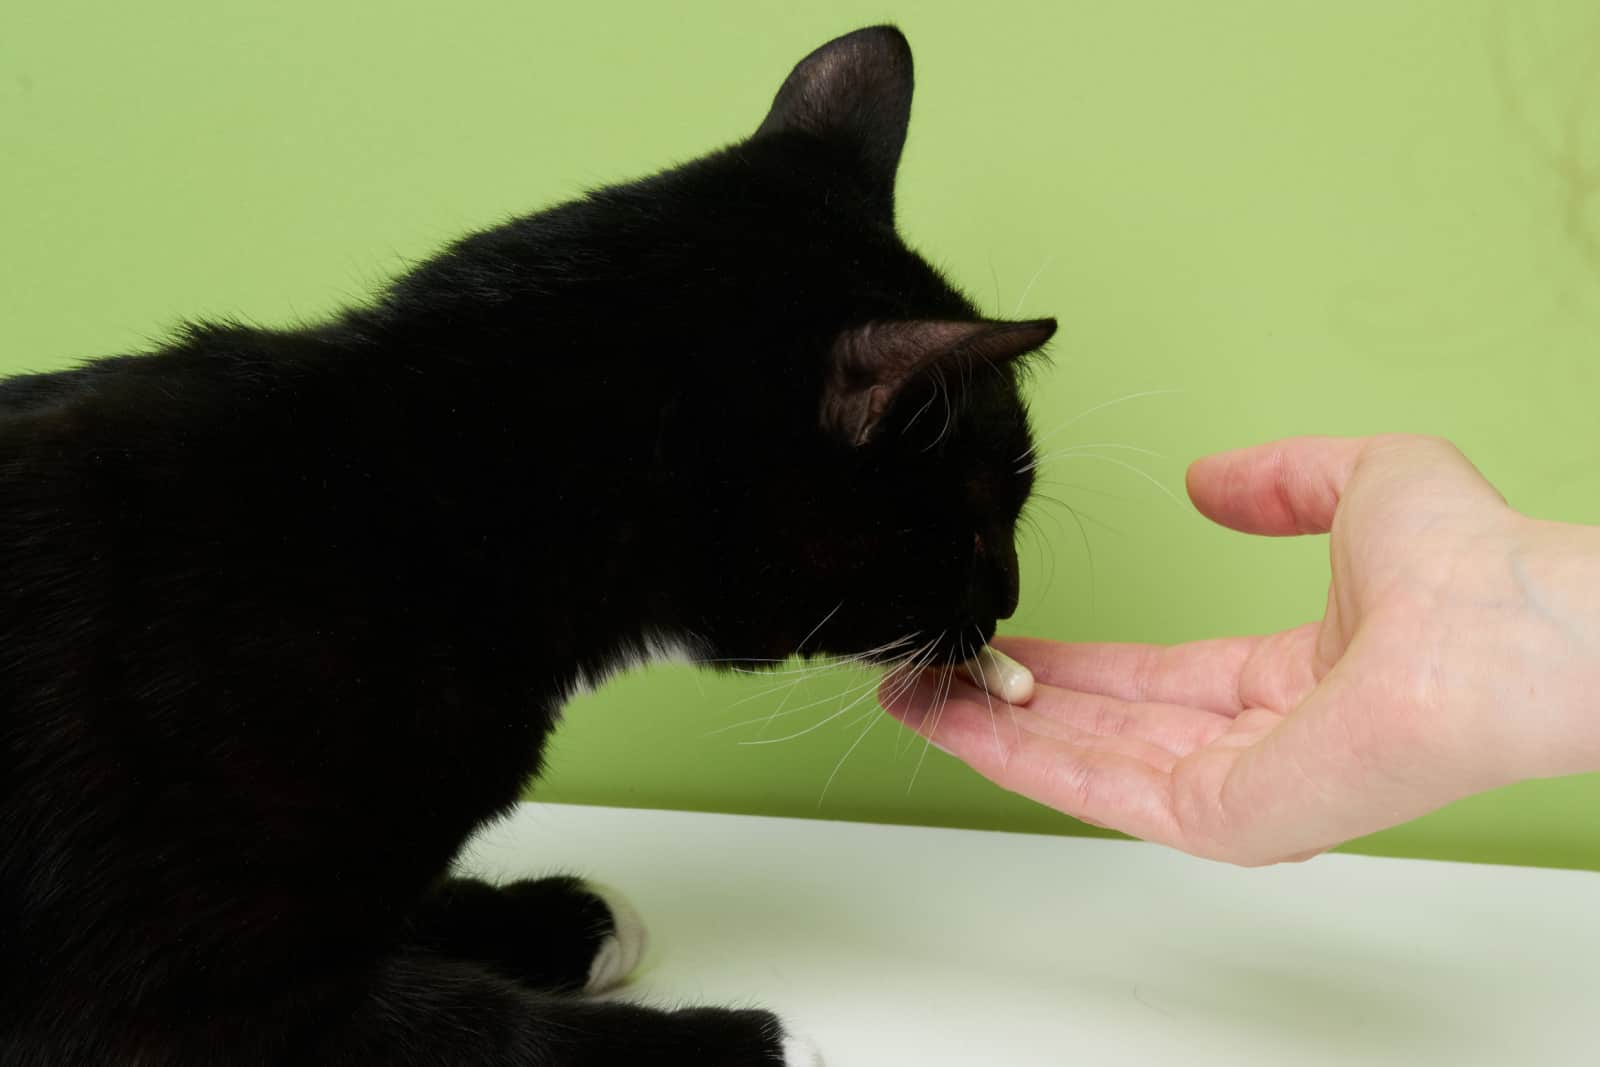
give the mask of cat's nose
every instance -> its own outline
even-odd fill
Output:
[[[1019,600],[1019,567],[1012,537],[976,532],[974,536],[972,577],[969,586],[969,597],[974,613],[981,618],[1007,619],[1015,613]]]

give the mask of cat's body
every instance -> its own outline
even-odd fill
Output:
[[[987,324],[893,235],[892,182],[910,94],[910,54],[892,29],[842,37],[797,67],[756,137],[682,168],[474,235],[402,280],[375,306],[299,332],[204,326],[164,350],[0,383],[0,1060],[8,1064],[753,1064],[783,1062],[784,1034],[766,1012],[659,1012],[578,998],[607,939],[624,933],[609,907],[575,881],[524,882],[505,891],[442,879],[463,840],[518,797],[570,692],[671,645],[700,658],[760,662],[798,652],[858,653],[899,639],[947,662],[987,637],[1016,600],[1011,528],[1028,486],[1016,469],[1028,438],[1007,359],[1040,345],[1050,324]]]

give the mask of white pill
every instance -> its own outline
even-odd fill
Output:
[[[1018,705],[1026,703],[1033,696],[1035,681],[1029,669],[997,650],[986,646],[977,656],[960,664],[957,671],[978,687],[1008,703]]]

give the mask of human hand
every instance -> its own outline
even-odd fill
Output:
[[[1039,686],[1027,706],[1006,706],[957,678],[928,673],[886,705],[890,713],[1002,786],[1087,821],[1200,855],[1250,866],[1309,857],[1356,836],[1406,821],[1472,793],[1524,779],[1600,768],[1600,529],[1534,521],[1516,513],[1451,444],[1423,437],[1300,438],[1208,457],[1190,467],[1187,487],[1197,508],[1214,521],[1240,531],[1273,536],[1330,532],[1331,580],[1323,621],[1267,636],[1210,640],[1175,646],[1058,643],[1026,638],[998,638],[994,644],[1033,670]],[[879,697],[898,691],[891,677]]]

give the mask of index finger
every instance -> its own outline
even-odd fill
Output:
[[[1251,657],[1266,638],[1257,636],[1203,640],[1174,646],[1122,643],[1069,644],[1028,637],[998,637],[991,643],[1027,666],[1038,681],[1054,687],[1115,697],[1126,701],[1177,704],[1230,715],[1243,711],[1240,680]]]

